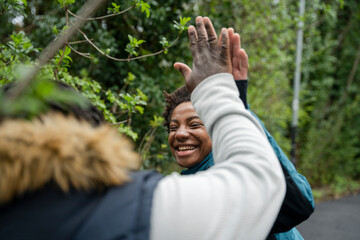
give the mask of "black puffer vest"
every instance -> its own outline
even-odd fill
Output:
[[[82,240],[83,239],[89,240],[93,239],[99,240],[122,239],[131,240],[149,239],[150,218],[153,194],[154,190],[162,176],[154,171],[142,171],[131,174],[132,181],[122,186],[109,188],[102,191],[80,191],[72,190],[67,193],[62,192],[56,185],[50,184],[38,191],[24,194],[21,198],[17,198],[9,204],[0,206],[0,239],[34,239],[38,240],[45,239],[63,240],[68,239]]]

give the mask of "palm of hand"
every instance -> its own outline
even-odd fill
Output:
[[[217,73],[232,73],[232,68],[229,50],[229,44],[228,33],[226,29],[222,29],[222,30],[219,42],[217,39],[216,33],[210,20],[211,19],[198,17],[196,20],[196,29],[190,25],[189,30],[189,34],[190,46],[193,58],[193,69],[187,72],[190,74],[184,74],[186,81],[186,86],[191,93],[197,85],[206,78]]]
[[[193,65],[192,72],[189,78],[189,81],[186,82],[188,89],[191,89],[191,91],[204,79],[212,75],[219,73],[231,73],[232,69],[230,64],[227,63],[231,61],[226,57],[218,57],[222,54],[220,54],[220,50],[216,50],[216,53],[213,54],[209,52],[201,54],[201,58],[194,61]]]
[[[245,78],[243,72],[241,72],[240,68],[235,68],[233,67],[232,75],[233,75],[235,80],[240,80],[248,78],[246,76]]]

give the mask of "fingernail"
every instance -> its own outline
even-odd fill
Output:
[[[188,28],[188,31],[191,32],[195,30],[195,27],[192,25],[191,24]]]
[[[203,17],[199,16],[197,17],[196,18],[196,22],[198,23],[203,19],[201,18]]]

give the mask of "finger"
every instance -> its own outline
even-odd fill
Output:
[[[239,52],[240,59],[241,63],[241,68],[244,69],[248,69],[249,65],[248,58],[248,56],[245,50],[244,49],[240,49]]]
[[[234,43],[235,43],[234,40],[234,30],[233,28],[229,28],[228,30],[229,40],[229,45],[230,59],[233,59],[234,51],[233,53]]]
[[[249,67],[248,56],[244,49],[241,48],[238,53],[239,54],[240,62],[241,66],[240,67],[241,79],[248,79],[248,69]]]
[[[190,76],[192,71],[190,67],[183,63],[177,62],[174,64],[174,68],[180,72],[181,73],[185,80],[186,81],[188,80]]]
[[[241,37],[239,33],[239,40],[240,50],[241,48]]]
[[[237,55],[235,54],[238,53],[241,48],[240,35],[237,33],[236,32],[233,36],[232,43],[232,50],[231,48],[233,56]]]
[[[207,40],[208,38],[206,30],[204,25],[203,18],[200,16],[199,15],[196,19],[196,30],[198,38],[198,47],[200,51],[201,51],[208,48]]]
[[[217,43],[218,43],[217,39],[217,35],[215,30],[210,19],[208,17],[204,17],[203,19],[208,38],[208,42],[211,50],[212,49],[216,47],[217,47]]]
[[[220,55],[225,64],[227,65],[230,70],[231,68],[230,56],[229,51],[229,39],[228,32],[226,28],[223,28],[221,32],[221,40],[220,51]]]
[[[236,73],[240,73],[241,69],[241,59],[239,49],[237,52],[233,52],[232,58],[231,59],[233,71],[233,74]],[[237,76],[233,76],[237,79],[239,77]],[[237,75],[239,74],[235,74]]]
[[[190,48],[192,55],[193,59],[197,59],[199,50],[198,49],[198,45],[197,43],[198,39],[196,31],[194,27],[195,26],[189,26],[188,29],[188,36],[190,44]]]

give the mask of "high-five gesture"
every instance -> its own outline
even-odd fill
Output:
[[[188,29],[188,33],[193,60],[192,71],[185,63],[175,63],[174,67],[181,72],[185,79],[188,90],[192,92],[197,85],[206,78],[217,73],[232,73],[232,68],[229,49],[229,38],[227,29],[223,28],[220,35],[220,39],[218,40],[215,30],[209,18],[205,17],[203,18],[199,16],[196,19],[196,30],[192,25]]]

